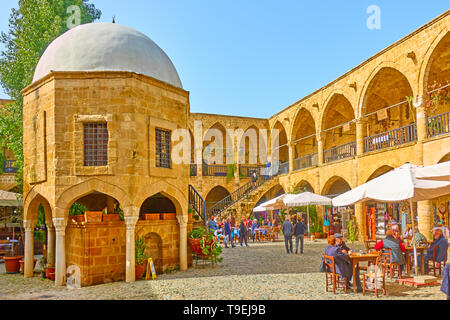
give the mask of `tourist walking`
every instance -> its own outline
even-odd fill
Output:
[[[245,244],[248,248],[247,237],[247,228],[245,224],[243,219],[241,219],[240,226],[239,225],[240,242],[240,246],[243,246],[243,242],[245,239]]]
[[[285,245],[287,253],[293,253],[293,247],[292,238],[293,230],[293,226],[289,219],[289,215],[286,215],[285,222],[283,223],[282,230],[285,240]]]
[[[227,246],[228,240],[230,243],[232,248],[236,246],[233,244],[232,231],[231,222],[229,217],[225,222],[224,225],[224,240],[225,248],[228,248],[228,244]]]
[[[253,171],[252,176],[251,174],[252,179],[252,183],[253,187],[256,187],[257,181],[257,175],[256,171]]]
[[[297,219],[297,223],[295,224],[294,233],[294,234],[296,238],[296,249],[295,253],[298,254],[298,250],[299,244],[300,242],[300,253],[303,254],[304,240],[304,235],[306,230],[306,226],[302,221],[302,219],[300,215]]]

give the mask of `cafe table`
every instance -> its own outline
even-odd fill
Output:
[[[361,262],[371,262],[375,264],[378,257],[379,257],[379,253],[367,253],[363,254],[361,253],[353,252],[352,254],[348,254],[352,265],[352,271],[353,275],[352,279],[353,283],[353,290],[356,294],[357,289],[357,285],[355,280],[356,276],[356,268],[359,264]]]
[[[409,278],[410,274],[410,271],[411,267],[410,262],[410,254],[414,254],[414,248],[411,246],[405,246],[406,267],[406,271]],[[425,253],[428,248],[429,247],[416,247],[417,252],[418,256],[420,253],[421,257],[421,274],[423,275],[425,274],[424,267],[424,258],[423,258]]]

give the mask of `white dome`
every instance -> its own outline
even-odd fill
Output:
[[[182,88],[182,84],[175,68],[170,59],[161,48],[145,35],[131,28],[122,25],[110,23],[91,23],[78,26],[68,31],[57,38],[49,45],[38,62],[33,79],[33,83],[53,71],[128,71],[149,76],[170,84],[177,87]]]

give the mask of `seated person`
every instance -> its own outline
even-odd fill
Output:
[[[395,229],[394,231],[388,229],[386,233],[386,238],[382,240],[375,245],[375,250],[391,249],[391,263],[395,263],[400,265],[402,272],[406,262],[405,258],[403,254],[406,250],[404,245],[400,238],[400,234],[399,230]]]
[[[346,253],[351,254],[352,252],[352,251],[346,244],[343,240],[343,235],[339,233],[335,233],[334,236],[336,239],[336,246],[340,248],[343,253]]]
[[[342,276],[347,278],[347,288],[351,287],[351,280],[353,275],[352,270],[350,259],[347,253],[343,253],[337,245],[335,236],[328,236],[328,246],[324,250],[325,255],[334,257],[336,273]],[[359,272],[359,267],[356,270],[356,279],[355,279],[357,286],[357,292],[362,292],[362,288],[361,286]]]
[[[425,254],[425,273],[428,273],[428,261],[432,260],[433,258],[433,251],[435,247],[437,247],[436,258],[437,266],[439,267],[442,262],[446,261],[447,255],[448,246],[448,242],[447,239],[443,236],[443,232],[441,229],[435,228],[434,231],[433,236],[434,234],[434,240]]]

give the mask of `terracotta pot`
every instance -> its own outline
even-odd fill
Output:
[[[135,266],[135,279],[137,280],[142,279],[143,276],[145,272],[145,264],[143,264],[139,266]]]
[[[51,268],[47,267],[45,270],[45,274],[47,279],[51,279],[51,274],[53,274],[53,278],[54,280],[55,268]]]
[[[16,256],[14,257],[3,257],[3,258],[5,262],[5,267],[6,273],[10,273],[8,274],[15,273],[19,273],[20,271],[20,263],[19,261],[24,257],[22,256]]]
[[[101,211],[94,211],[90,212],[88,211],[86,212],[85,213],[85,219],[87,223],[98,223],[102,222],[102,218],[103,214]]]
[[[119,221],[119,215],[117,214],[106,214],[108,215],[103,215],[102,220],[103,218],[103,222],[108,221]]]
[[[193,213],[188,213],[188,221],[192,221],[193,219]]]
[[[176,213],[161,213],[161,216],[162,220],[175,220],[176,218]]]
[[[83,215],[77,215],[75,216],[71,216],[70,218],[73,222],[77,223],[81,223],[85,221],[85,216]]]
[[[24,261],[22,258],[19,262],[20,268],[20,272],[23,273],[24,273]],[[33,269],[35,268],[37,260],[35,258],[34,260]]]
[[[160,220],[160,214],[154,213],[150,214],[144,214],[144,220]]]
[[[189,238],[189,244],[193,252],[197,254],[199,256],[205,256],[202,251],[201,248],[201,239],[197,239]],[[211,247],[213,243],[213,241],[211,241],[208,243],[207,241],[206,245]]]

